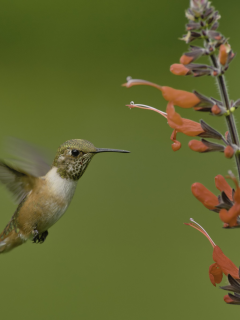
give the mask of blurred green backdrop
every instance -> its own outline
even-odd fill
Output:
[[[131,150],[131,154],[103,154],[96,156],[81,180],[72,203],[64,217],[50,231],[50,235],[44,245],[34,245],[29,242],[8,254],[0,256],[1,285],[0,308],[1,318],[36,319],[128,320],[187,319],[224,319],[236,316],[240,309],[226,305],[223,301],[224,292],[212,286],[208,277],[208,268],[212,261],[212,248],[206,239],[197,232],[183,225],[191,217],[203,225],[228,257],[240,265],[240,255],[237,246],[240,236],[240,230],[223,230],[218,215],[207,210],[191,195],[190,185],[199,180],[215,193],[214,176],[218,174],[226,175],[228,169],[235,168],[235,163],[218,154],[198,155],[187,148],[188,138],[179,135],[183,148],[176,153],[172,152],[170,137],[171,131],[164,118],[153,112],[135,109],[130,111],[125,105],[132,100],[165,110],[166,103],[158,90],[148,87],[135,87],[127,89],[121,87],[127,76],[149,80],[157,83],[191,91],[196,89],[206,95],[218,97],[216,86],[212,78],[180,78],[169,73],[169,66],[177,61],[188,46],[177,39],[184,33],[185,18],[184,11],[188,6],[188,0],[156,1],[127,0],[117,1],[90,1],[62,0],[56,1],[2,0],[0,14],[1,63],[0,82],[0,103],[1,107],[0,134],[2,142],[6,136],[15,136],[47,148],[54,154],[60,144],[71,138],[83,138],[93,142],[96,146]],[[240,2],[219,0],[215,4],[222,15],[220,30],[228,37],[235,52],[240,52],[238,17],[239,19]],[[0,225],[4,228],[16,208],[5,189],[0,187]],[[231,99],[239,99],[239,82],[240,64],[238,56],[227,74]],[[224,133],[225,128],[224,119],[217,119],[189,110],[180,110],[182,116],[197,120],[202,117]]]

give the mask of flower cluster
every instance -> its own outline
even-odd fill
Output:
[[[217,175],[215,178],[215,184],[217,188],[222,193],[218,197],[215,195],[200,183],[194,183],[191,188],[194,196],[207,208],[218,213],[220,218],[224,223],[224,228],[239,227],[240,223],[239,217],[240,213],[240,190],[237,179],[235,178],[231,172],[229,177],[235,182],[236,190],[232,189],[222,175]]]
[[[196,222],[192,218],[190,223],[186,223],[184,224],[194,228],[199,231],[206,236],[213,248],[213,256],[214,263],[210,265],[209,270],[209,276],[211,283],[215,286],[221,282],[224,274],[228,276],[229,281],[230,285],[222,287],[222,289],[235,292],[235,295],[229,294],[224,296],[224,302],[231,304],[236,304],[240,305],[240,295],[237,293],[240,293],[240,268],[238,269],[234,263],[226,256],[225,256],[220,247],[215,244],[207,232]]]
[[[191,150],[201,153],[217,151],[224,153],[226,158],[235,158],[240,178],[240,144],[233,114],[240,105],[240,99],[234,102],[229,99],[224,76],[235,56],[227,39],[218,31],[220,15],[208,0],[190,0],[190,6],[186,11],[186,16],[189,21],[186,25],[186,34],[180,39],[188,43],[202,39],[203,47],[190,45],[189,51],[184,53],[180,58],[180,63],[171,64],[170,71],[175,75],[196,77],[209,76],[216,78],[221,96],[221,100],[211,97],[207,97],[197,91],[189,92],[166,86],[162,86],[145,80],[128,77],[123,86],[128,88],[138,85],[152,86],[161,91],[163,97],[167,102],[166,112],[147,105],[131,103],[127,107],[151,110],[158,113],[167,119],[167,123],[173,130],[171,137],[173,152],[181,149],[181,144],[177,139],[177,134],[181,133],[193,138],[201,138],[201,140],[191,140],[188,145]],[[206,208],[217,213],[225,228],[235,228],[240,226],[240,188],[237,180],[234,175],[230,172],[228,177],[234,182],[236,189],[232,189],[223,176],[219,175],[214,178],[217,189],[222,193],[217,197],[202,184],[197,182],[192,185],[192,193]],[[214,285],[221,282],[223,274],[228,275],[229,285],[221,288],[235,292],[235,295],[230,294],[224,297],[225,302],[231,304],[240,304],[240,287],[239,270],[223,253],[215,244],[205,230],[193,220],[188,225],[195,228],[204,234],[209,240],[213,247],[213,259],[215,263],[210,266],[209,271],[210,280]],[[198,112],[206,112],[215,117],[224,116],[229,130],[223,134],[213,128],[203,120],[197,122],[184,118],[176,111],[175,107],[187,109],[191,108]],[[196,60],[203,56],[210,56],[211,65],[195,63]],[[218,143],[207,140],[209,139],[218,140]]]

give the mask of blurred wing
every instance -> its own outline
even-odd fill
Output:
[[[9,152],[14,159],[15,160],[11,160],[11,164],[13,162],[15,166],[21,169],[21,171],[28,173],[36,177],[44,176],[49,171],[51,167],[49,163],[48,157],[44,153],[44,152],[37,147],[27,142],[10,136],[7,140],[7,148]]]
[[[38,177],[44,176],[51,168],[46,158],[40,150],[36,147],[22,140],[17,139],[12,137],[7,139],[7,147],[8,151],[11,155],[11,159],[6,162],[0,161],[0,182],[5,185],[8,190],[13,194],[15,200],[19,203],[33,188],[36,182]]]
[[[12,193],[17,203],[20,203],[23,198],[32,190],[37,180],[37,178],[24,172],[22,172],[1,161],[0,162],[0,182],[4,184],[8,190]]]

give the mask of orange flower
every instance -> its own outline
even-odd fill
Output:
[[[171,128],[175,129],[179,132],[181,132],[188,136],[193,136],[191,137],[197,136],[204,132],[200,124],[194,121],[187,119],[181,118],[181,116],[176,112],[172,102],[169,102],[167,106],[167,115],[168,123]]]
[[[240,214],[240,205],[239,203],[235,203],[228,212],[226,209],[221,209],[219,213],[219,216],[222,222],[226,223],[230,226],[228,227],[233,227],[238,226],[237,219]]]
[[[232,189],[225,179],[222,175],[217,175],[215,178],[215,184],[217,189],[221,192],[223,192],[224,191],[229,199],[232,200]]]
[[[205,186],[200,183],[194,183],[191,188],[193,195],[207,208],[214,211],[219,212],[221,220],[226,223],[225,227],[231,226],[237,226],[237,213],[240,208],[236,205],[235,196],[240,205],[240,191],[236,190],[234,198],[234,204],[231,208],[231,201],[233,201],[232,196],[232,189],[222,175],[215,176],[215,184],[218,190],[226,194],[225,199],[221,197],[220,199],[209,190]],[[230,209],[229,211],[216,207],[221,203],[225,201],[227,203],[227,207],[224,207]],[[237,183],[235,180],[234,178],[234,182]],[[226,198],[227,195],[228,201]]]
[[[192,72],[186,67],[182,64],[174,64],[170,66],[170,72],[176,75],[183,75],[183,76],[188,74]]]
[[[191,190],[194,196],[207,208],[211,210],[215,209],[215,208],[218,204],[218,197],[215,195],[210,191],[203,185],[200,183],[195,182],[191,187]]]
[[[191,120],[187,119],[181,118],[181,116],[176,112],[172,102],[169,102],[167,106],[167,113],[161,111],[152,107],[140,104],[134,104],[126,105],[130,108],[137,108],[151,110],[159,113],[167,119],[168,121],[169,126],[174,129],[174,130],[171,136],[171,140],[175,143],[172,146],[173,151],[178,151],[181,147],[181,143],[175,139],[178,132],[180,132],[188,136],[192,136],[192,137],[200,135],[205,132],[202,128],[200,124]]]
[[[165,100],[173,102],[174,105],[184,108],[190,108],[195,107],[199,102],[200,104],[200,99],[193,93],[181,90],[179,90],[169,87],[165,86],[161,86],[151,82],[139,79],[132,79],[128,77],[127,80],[128,82],[122,85],[128,88],[129,88],[136,85],[146,85],[154,87],[160,90]]]
[[[232,298],[228,296],[230,295],[225,295],[224,297],[224,301],[229,304],[239,304],[239,300],[238,303],[231,299]]]
[[[225,223],[226,223],[231,227],[237,226],[238,224],[237,219],[240,214],[240,189],[238,185],[238,183],[235,177],[231,176],[229,176],[234,182],[236,186],[236,191],[235,191],[233,199],[234,203],[228,212],[226,209],[221,209],[219,213],[219,216],[221,220]]]
[[[215,262],[209,268],[209,275],[211,283],[216,287],[216,283],[220,283],[222,280],[223,273],[226,275],[230,274],[234,279],[239,279],[239,271],[235,264],[226,256],[224,254],[220,248],[213,241],[206,231],[196,222],[192,219],[190,219],[191,223],[184,223],[196,229],[206,236],[211,244],[213,248],[213,259]]]

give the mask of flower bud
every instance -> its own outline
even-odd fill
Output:
[[[172,66],[171,64],[170,71],[170,72],[176,75],[183,75],[183,76],[191,73],[191,71],[186,67],[182,64],[173,64]]]
[[[203,139],[200,141],[193,140],[189,142],[189,146],[191,150],[198,152],[209,152],[220,151],[220,152],[224,151],[224,146],[222,145],[207,141],[208,140]]]
[[[180,61],[181,64],[186,65],[192,62],[193,61],[193,57],[188,56],[184,54],[184,55],[181,56]]]
[[[180,59],[180,63],[186,65],[194,61],[203,55],[206,54],[206,50],[202,48],[196,47],[190,47],[191,51],[183,54]]]
[[[188,145],[190,149],[196,152],[201,152],[199,153],[206,152],[208,149],[209,148],[200,141],[196,140],[191,140]]]
[[[191,187],[192,192],[195,197],[207,208],[211,210],[215,209],[215,205],[216,207],[218,204],[218,198],[209,190],[203,185],[200,183],[194,183]]]
[[[195,17],[191,9],[187,9],[185,13],[186,18],[190,20],[190,21],[194,21],[195,19]]]
[[[181,143],[180,142],[176,140],[171,146],[173,151],[178,151],[181,147]]]
[[[223,39],[223,35],[220,33],[214,30],[209,30],[208,32],[208,36],[212,39],[219,41]]]
[[[230,45],[226,44],[222,44],[219,49],[219,60],[221,64],[221,65],[225,65],[227,62],[228,58],[228,54],[231,50],[231,49]]]
[[[221,110],[218,105],[215,104],[211,109],[211,112],[216,115],[217,115],[222,112],[221,111]]]
[[[233,147],[229,145],[225,148],[224,152],[225,156],[225,157],[230,158],[232,158],[235,152],[234,151]]]

